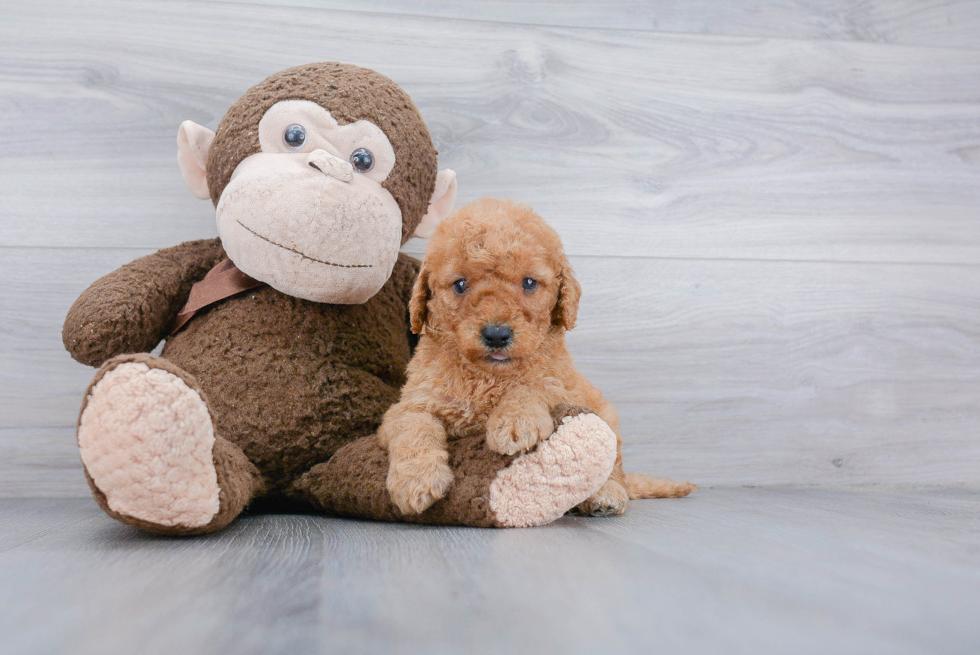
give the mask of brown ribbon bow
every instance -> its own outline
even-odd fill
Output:
[[[264,285],[238,269],[230,259],[225,259],[211,269],[202,280],[193,285],[187,302],[177,315],[170,332],[171,336],[178,331],[201,310],[213,304],[242,292]]]

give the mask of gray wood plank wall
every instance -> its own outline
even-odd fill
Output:
[[[316,2],[33,2],[0,6],[0,461],[0,496],[69,496],[86,494],[72,439],[78,404],[93,371],[73,362],[60,346],[60,322],[75,296],[97,277],[156,248],[215,234],[212,208],[185,191],[174,157],[176,127],[186,118],[214,127],[228,106],[248,87],[281,68],[310,61],[343,60],[378,69],[404,86],[419,106],[438,144],[441,164],[459,172],[461,203],[489,194],[528,202],[560,231],[585,290],[579,325],[569,339],[579,365],[620,407],[629,468],[693,479],[703,484],[978,483],[980,474],[980,3],[894,0],[605,3],[598,13],[594,3]],[[426,244],[412,241],[405,250],[421,255]]]

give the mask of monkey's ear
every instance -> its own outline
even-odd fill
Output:
[[[192,121],[186,120],[180,126],[177,137],[178,149],[178,162],[185,184],[195,196],[201,199],[209,199],[210,195],[207,184],[206,167],[209,149],[215,135],[213,131]]]
[[[562,327],[568,330],[573,329],[576,323],[581,290],[580,285],[574,275],[567,258],[563,252],[560,258],[558,295],[556,303],[552,311],[552,326]]]
[[[429,280],[429,271],[423,266],[418,275],[414,284],[412,295],[409,304],[409,309],[410,329],[415,334],[421,334],[427,318],[427,303],[430,297]]]
[[[449,169],[444,169],[437,174],[435,188],[426,213],[412,235],[419,238],[429,238],[434,232],[436,228],[452,211],[457,191],[456,173]]]

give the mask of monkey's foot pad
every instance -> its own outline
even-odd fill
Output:
[[[215,438],[211,417],[203,398],[179,377],[167,371],[140,363],[121,363],[103,375],[90,391],[79,422],[78,439],[82,461],[95,486],[105,495],[110,508],[117,513],[160,525],[195,527],[206,525],[219,512],[219,489],[212,454]]]
[[[611,475],[617,454],[617,438],[612,429],[594,413],[582,413],[563,418],[554,433],[532,451],[517,458],[495,478],[490,488],[490,505],[497,521],[504,527],[524,527],[549,523],[597,492]]]

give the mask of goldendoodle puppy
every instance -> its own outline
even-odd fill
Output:
[[[403,513],[420,513],[446,494],[454,478],[448,465],[447,438],[484,434],[489,448],[507,455],[529,450],[553,433],[552,409],[561,404],[581,405],[592,410],[619,435],[619,421],[614,407],[575,368],[565,345],[565,331],[574,327],[581,289],[573,275],[557,233],[527,206],[485,197],[460,209],[439,226],[431,240],[410,301],[411,330],[421,335],[399,402],[387,411],[377,436],[391,457],[387,485],[392,499]],[[612,475],[605,485],[576,509],[582,514],[597,515],[622,514],[630,498],[681,497],[698,488],[694,485],[624,473],[620,449]]]

